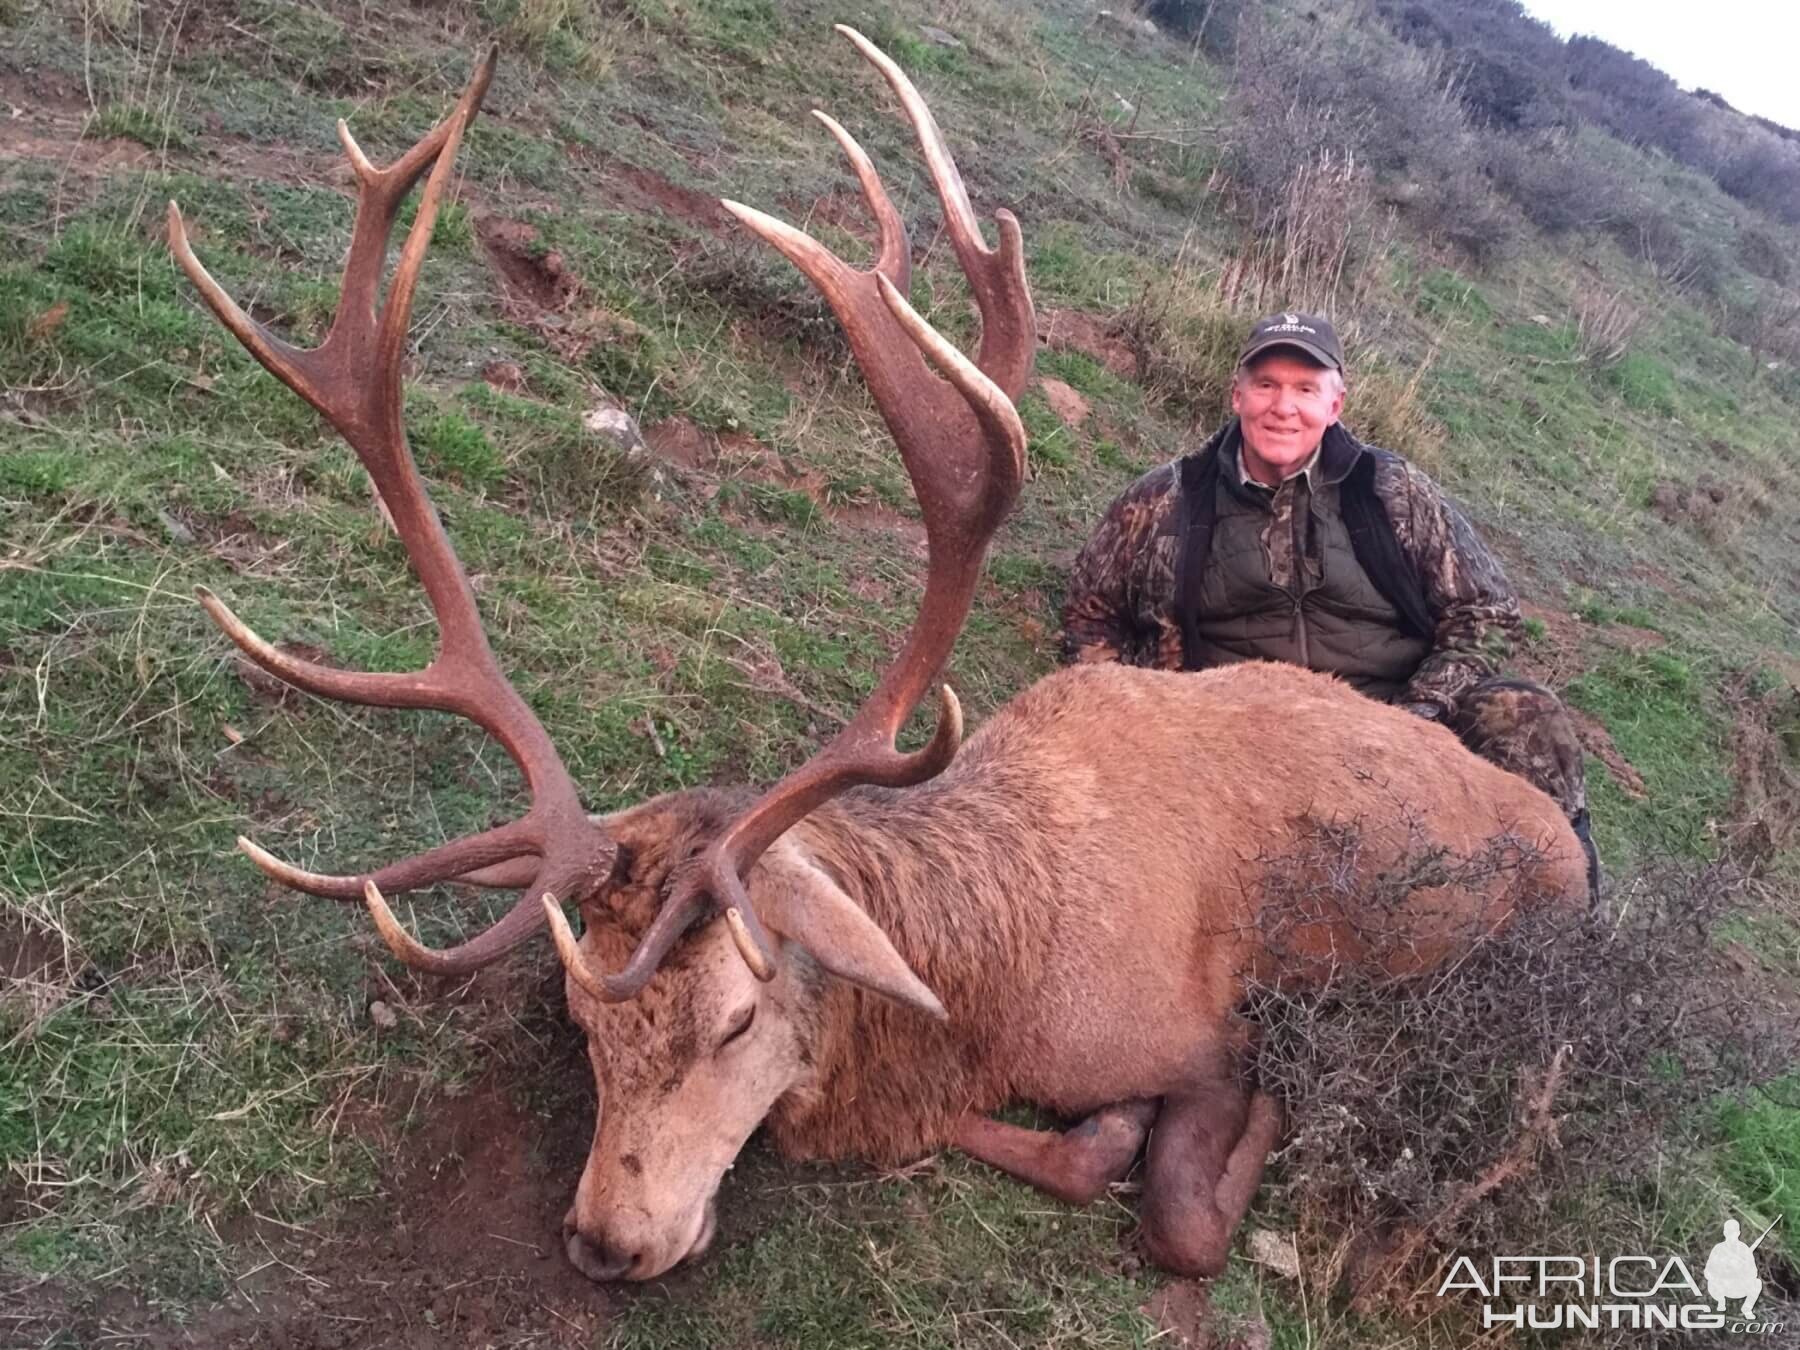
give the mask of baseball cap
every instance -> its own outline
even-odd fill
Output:
[[[1239,368],[1265,351],[1279,346],[1297,348],[1321,364],[1341,372],[1344,365],[1341,343],[1330,322],[1322,317],[1288,312],[1263,317],[1255,323],[1238,359]]]

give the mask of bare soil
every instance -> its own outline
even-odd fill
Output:
[[[423,1107],[426,1119],[409,1132],[387,1113],[371,1111],[354,1127],[390,1159],[374,1197],[332,1221],[301,1228],[247,1215],[218,1227],[236,1275],[221,1302],[172,1309],[124,1288],[95,1289],[51,1278],[0,1283],[0,1345],[103,1344],[133,1350],[438,1350],[443,1347],[590,1346],[637,1302],[679,1301],[709,1279],[708,1259],[642,1286],[597,1286],[578,1273],[562,1253],[561,1227],[585,1163],[595,1121],[590,1072],[579,1036],[561,1014],[560,978],[497,970],[483,972],[453,996],[478,1000],[493,1010],[496,1066],[460,1095],[440,1095]],[[802,1181],[758,1139],[724,1182],[716,1252],[729,1250],[760,1232],[790,1203],[795,1186],[866,1174],[863,1168],[812,1168]],[[0,931],[1,971],[60,969],[61,947],[41,935]],[[17,1197],[0,1188],[0,1218]]]
[[[1138,375],[1137,360],[1128,343],[1113,328],[1114,321],[1108,317],[1071,309],[1048,309],[1038,313],[1039,340],[1054,350],[1073,350],[1085,354],[1121,379],[1134,380]]]

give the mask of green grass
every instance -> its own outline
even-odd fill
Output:
[[[316,343],[334,313],[351,212],[330,127],[344,115],[371,156],[396,154],[443,112],[467,72],[471,38],[441,15],[235,1],[235,27],[184,36],[161,58],[121,34],[84,47],[74,10],[40,5],[12,13],[0,73],[140,92],[167,78],[180,99],[106,99],[85,134],[138,140],[154,163],[89,174],[25,162],[0,193],[0,817],[0,939],[21,931],[51,954],[28,990],[0,989],[0,1193],[30,1204],[0,1235],[6,1273],[129,1289],[185,1317],[221,1299],[262,1255],[233,1236],[248,1213],[328,1231],[394,1176],[366,1121],[413,1122],[530,1039],[570,1032],[415,980],[382,953],[358,910],[272,895],[231,848],[240,831],[309,867],[352,867],[487,825],[520,805],[517,775],[498,748],[453,718],[350,708],[250,687],[190,596],[207,584],[270,639],[304,644],[343,666],[412,670],[433,652],[431,617],[352,453],[213,324],[161,243],[160,203],[179,199],[205,265],[279,334]],[[863,260],[852,180],[804,115],[816,102],[839,116],[874,155],[913,229],[913,299],[959,341],[977,328],[905,130],[814,3],[492,0],[475,11],[504,46],[501,71],[434,229],[408,356],[411,442],[476,588],[497,651],[598,810],[692,784],[775,780],[852,713],[911,617],[921,579],[910,489],[828,313],[784,259],[679,210],[662,212],[621,174],[765,205]],[[1752,367],[1700,304],[1658,290],[1638,261],[1596,242],[1585,262],[1538,241],[1479,277],[1404,238],[1372,264],[1347,423],[1387,430],[1409,380],[1436,429],[1413,449],[1502,541],[1528,599],[1579,618],[1569,699],[1601,721],[1649,791],[1638,802],[1592,766],[1596,832],[1616,879],[1660,856],[1709,857],[1732,796],[1727,680],[1798,657],[1791,444],[1800,383]],[[1022,217],[1036,304],[1117,319],[1130,305],[1174,295],[1167,331],[1196,349],[1229,351],[1237,317],[1205,289],[1240,243],[1228,199],[1207,191],[1225,74],[1181,47],[1121,45],[1069,0],[1031,10],[974,0],[945,13],[911,4],[860,21],[921,79],[983,214],[1007,203]],[[951,1157],[910,1180],[779,1165],[756,1148],[727,1196],[745,1212],[682,1295],[624,1294],[601,1344],[644,1345],[1151,1345],[1158,1333],[1139,1308],[1164,1282],[1120,1259],[1127,1207],[1069,1211]],[[1094,416],[1071,430],[1034,390],[1021,399],[1033,476],[993,552],[950,672],[974,722],[1051,666],[1066,563],[1099,510],[1130,478],[1178,452],[1212,387],[1145,389],[1077,350],[1041,350],[1037,369],[1086,397]],[[1794,1114],[1757,1097],[1718,1111],[1701,1193],[1794,1212]],[[1241,1260],[1213,1293],[1226,1315],[1266,1320],[1276,1346],[1428,1342],[1403,1326],[1349,1326]],[[553,316],[503,308],[476,226],[493,213],[532,224],[574,288]],[[605,402],[697,427],[718,468],[660,473],[583,424]],[[1644,297],[1648,317],[1621,361],[1582,362],[1570,297],[1585,267]],[[1667,524],[1646,506],[1659,483],[1692,486],[1709,473],[1731,488],[1715,517]],[[473,930],[493,903],[426,894],[405,915],[433,943]],[[1790,974],[1799,962],[1791,920],[1754,913],[1723,934]],[[1132,126],[1111,93],[1144,110],[1123,189],[1082,128]],[[411,1015],[377,1035],[367,1005],[398,996]],[[491,361],[517,364],[525,386],[503,394],[482,381]],[[918,24],[950,27],[964,49],[927,43]]]
[[[1602,767],[1591,779],[1597,839],[1610,865],[1627,865],[1661,854],[1709,857],[1716,847],[1713,834],[1729,800],[1730,780],[1724,716],[1710,703],[1704,678],[1691,661],[1669,650],[1612,653],[1572,682],[1567,693],[1573,704],[1601,718],[1622,754],[1643,777],[1648,796],[1639,802],[1626,797]]]
[[[115,102],[103,105],[94,112],[85,134],[97,138],[120,137],[136,141],[154,151],[185,147],[190,142],[166,111],[131,102]]]
[[[1800,1258],[1800,1238],[1792,1230],[1793,1217],[1800,1212],[1800,1079],[1790,1075],[1741,1103],[1732,1103],[1719,1108],[1718,1130],[1724,1141],[1721,1173],[1736,1197],[1757,1217],[1756,1230],[1779,1217],[1780,1221],[1771,1237],[1774,1248],[1785,1251],[1790,1261]]]

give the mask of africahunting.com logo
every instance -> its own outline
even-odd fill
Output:
[[[1751,1243],[1741,1241],[1739,1222],[1730,1219],[1723,1224],[1723,1239],[1710,1249],[1697,1283],[1682,1257],[1525,1255],[1492,1257],[1485,1271],[1472,1257],[1458,1256],[1437,1290],[1440,1298],[1466,1291],[1481,1296],[1483,1327],[1508,1325],[1522,1329],[1662,1329],[1719,1330],[1756,1335],[1775,1335],[1785,1330],[1785,1322],[1758,1320],[1753,1313],[1763,1290],[1754,1255],[1775,1222]]]

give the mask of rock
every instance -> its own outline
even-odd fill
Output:
[[[928,42],[947,48],[959,49],[963,48],[965,44],[950,33],[943,29],[930,25],[921,24],[918,29]]]
[[[621,408],[604,404],[583,414],[583,428],[614,449],[629,472],[640,476],[643,489],[659,502],[667,497],[678,482],[648,444],[635,419]]]
[[[1290,1279],[1298,1280],[1300,1276],[1300,1265],[1293,1237],[1262,1228],[1254,1228],[1249,1235],[1247,1246],[1248,1254],[1252,1260]]]
[[[635,419],[620,407],[602,406],[589,410],[583,417],[583,425],[586,430],[609,444],[621,455],[628,467],[639,469],[646,468],[654,457]]]
[[[1154,22],[1147,18],[1131,14],[1120,13],[1104,8],[1097,11],[1097,19],[1101,22],[1125,31],[1153,38],[1159,35],[1160,30]]]
[[[392,1007],[383,1001],[377,1000],[368,1005],[371,1022],[381,1031],[393,1031],[398,1025],[398,1017]]]
[[[1064,382],[1046,376],[1040,381],[1046,400],[1055,414],[1069,427],[1078,428],[1085,422],[1091,411],[1088,402],[1080,393]]]
[[[156,518],[173,542],[184,545],[193,543],[195,537],[191,529],[165,509],[157,509]]]

